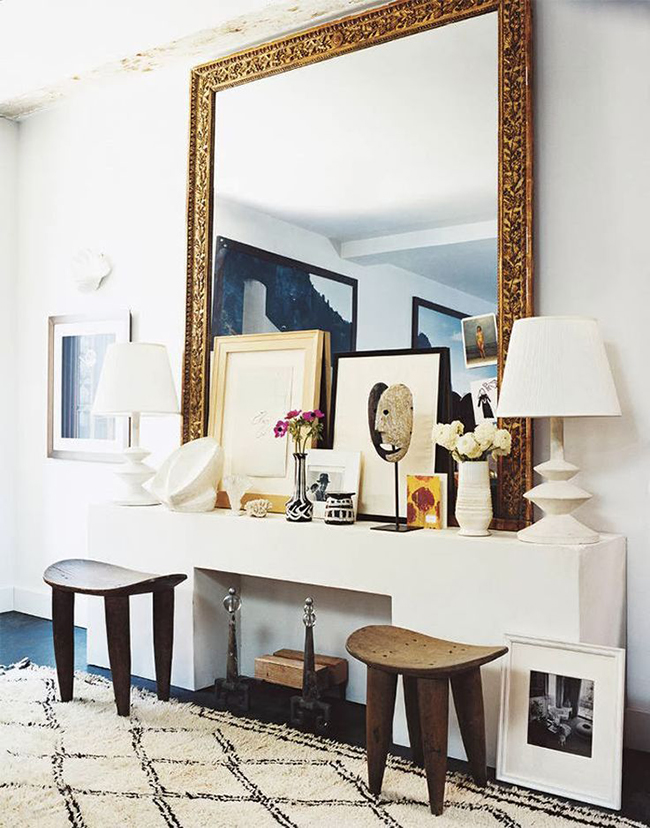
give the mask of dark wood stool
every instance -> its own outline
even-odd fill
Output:
[[[414,761],[425,768],[431,812],[438,815],[443,811],[447,758],[449,686],[450,680],[461,733],[472,775],[477,784],[484,786],[487,780],[484,713],[480,666],[505,655],[507,647],[482,647],[446,641],[393,626],[367,626],[356,631],[347,639],[346,648],[351,655],[367,665],[366,741],[369,788],[374,795],[380,794],[388,752],[392,739],[392,727],[398,675],[402,675],[409,737]]]
[[[44,581],[52,587],[52,614],[55,657],[61,701],[71,701],[73,696],[74,660],[74,595],[78,593],[104,597],[109,659],[118,714],[124,716],[130,715],[130,679],[131,665],[129,596],[138,594],[153,593],[154,651],[158,699],[169,701],[173,640],[174,602],[174,588],[188,577],[184,573],[161,576],[136,571],[94,560],[69,559],[58,562],[48,567],[44,574]]]

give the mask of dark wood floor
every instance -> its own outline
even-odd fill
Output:
[[[50,621],[14,612],[0,614],[0,664],[12,664],[26,657],[36,664],[54,666],[51,626]],[[650,825],[650,753],[626,750],[624,754],[623,815]],[[256,682],[252,687],[250,711],[247,715],[265,722],[286,723],[288,718],[289,698],[295,691]],[[365,706],[358,704],[333,700],[333,717],[329,737],[352,745],[365,746]],[[86,630],[75,628],[75,669],[110,677],[110,671],[90,666],[86,663]],[[214,698],[210,689],[194,692],[172,687],[172,694],[176,698],[210,707],[214,707]],[[131,683],[142,688],[155,690],[155,683],[134,676]],[[449,768],[462,771],[466,769],[465,763],[450,759]],[[410,758],[410,750],[394,745],[393,753]]]

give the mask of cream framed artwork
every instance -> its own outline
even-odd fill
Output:
[[[218,440],[224,451],[223,476],[240,475],[250,478],[252,485],[242,502],[262,497],[270,500],[273,512],[282,512],[292,489],[293,470],[290,461],[291,441],[275,439],[272,426],[291,409],[311,410],[320,406],[328,378],[322,367],[330,360],[323,354],[330,343],[322,330],[294,332],[216,337],[214,343],[209,424],[208,433]],[[219,490],[216,506],[228,507],[226,491]]]
[[[380,351],[370,351],[342,354],[335,356],[331,434],[332,448],[336,451],[361,451],[361,480],[358,502],[359,518],[380,521],[394,521],[395,511],[393,476],[390,465],[380,458],[372,443],[368,422],[368,396],[375,383],[382,382],[387,385],[402,383],[409,388],[413,396],[413,430],[409,451],[399,465],[400,519],[406,519],[405,494],[408,474],[432,474],[437,471],[447,471],[449,459],[442,457],[445,468],[437,468],[435,447],[431,440],[431,431],[435,422],[447,422],[450,418],[450,366],[448,348],[431,348],[416,350],[409,349]]]
[[[130,341],[131,327],[130,311],[123,310],[108,314],[52,316],[48,318],[48,403],[47,454],[49,458],[92,461],[123,462],[122,452],[128,447],[129,426],[127,418],[93,415],[91,411],[106,350],[110,344]]]
[[[625,665],[625,651],[618,648],[545,640],[507,634],[509,653],[502,672],[501,703],[496,779],[609,808],[621,809],[621,794]]]

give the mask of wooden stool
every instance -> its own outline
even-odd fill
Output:
[[[481,647],[446,641],[393,626],[367,626],[356,631],[347,639],[346,648],[350,654],[367,665],[366,741],[369,788],[374,795],[380,794],[391,737],[398,674],[402,675],[409,737],[414,761],[425,768],[431,812],[437,815],[443,812],[447,758],[449,680],[451,684],[461,733],[467,754],[472,775],[477,784],[485,786],[487,779],[484,714],[480,666],[505,655],[507,647]]]
[[[70,559],[58,562],[48,567],[44,574],[44,581],[52,587],[52,614],[55,657],[61,701],[70,701],[73,697],[74,659],[74,595],[78,593],[104,597],[109,659],[118,714],[127,717],[130,712],[130,678],[131,664],[129,596],[138,594],[153,593],[154,651],[158,699],[169,701],[173,639],[174,603],[174,588],[188,577],[183,574],[160,576],[140,572],[93,560]]]

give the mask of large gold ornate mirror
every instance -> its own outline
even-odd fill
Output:
[[[183,440],[204,436],[208,419],[210,360],[214,336],[317,328],[330,331],[333,352],[448,346],[450,350],[454,416],[469,422],[490,415],[514,320],[532,314],[532,139],[530,76],[530,13],[528,0],[403,0],[199,66],[192,72],[186,337],[183,385]],[[495,526],[505,529],[519,528],[531,520],[530,506],[522,495],[532,482],[531,422],[509,420],[514,450],[496,469]],[[268,271],[298,274],[295,292],[269,281]]]

